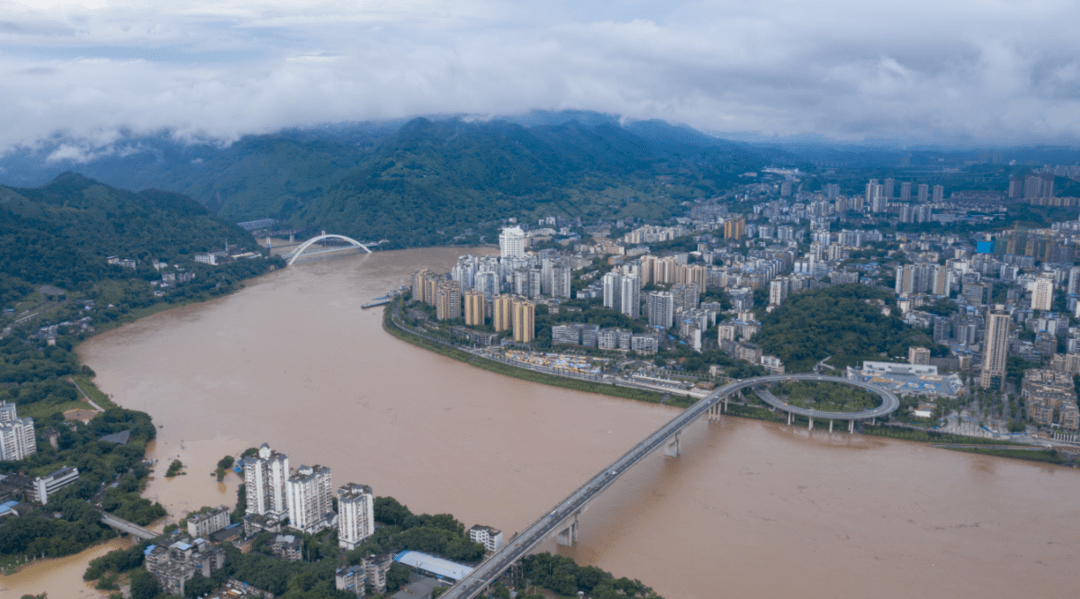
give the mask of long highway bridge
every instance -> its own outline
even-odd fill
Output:
[[[812,411],[816,415],[839,415],[839,419],[867,419],[886,416],[900,406],[899,399],[890,391],[864,382],[815,374],[794,374],[758,377],[729,383],[685,410],[592,478],[532,524],[522,533],[447,590],[441,597],[448,599],[471,599],[478,596],[508,568],[553,534],[557,534],[559,544],[575,544],[577,536],[577,520],[586,504],[608,488],[629,469],[657,449],[663,447],[667,456],[679,455],[679,432],[704,414],[711,420],[719,418],[720,404],[736,392],[749,387],[759,387],[770,383],[794,381],[835,382],[862,388],[881,396],[884,401],[882,406],[862,413],[835,413]],[[791,406],[772,396],[777,403],[776,407],[795,413],[804,409]]]

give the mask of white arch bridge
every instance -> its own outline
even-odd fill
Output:
[[[349,237],[335,234],[327,234],[324,230],[321,234],[307,240],[301,244],[291,252],[285,256],[287,260],[287,265],[291,265],[303,254],[310,256],[337,251],[350,250],[357,247],[362,249],[368,253],[372,253],[370,249],[365,245]],[[346,245],[331,246],[309,251],[306,251],[313,245],[330,239],[344,241]]]

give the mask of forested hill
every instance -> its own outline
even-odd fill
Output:
[[[480,123],[415,119],[383,142],[361,167],[326,192],[312,197],[291,220],[292,224],[337,231],[362,239],[389,239],[393,246],[423,246],[450,241],[449,235],[507,215],[581,217],[585,219],[632,217],[660,219],[676,214],[682,201],[698,197],[710,197],[732,188],[739,173],[760,168],[764,160],[752,151],[717,139],[714,147],[698,145],[699,139],[689,135],[681,142],[678,134],[646,138],[613,123],[589,126],[574,122],[551,126],[526,127],[502,121]]]
[[[234,222],[272,217],[287,227],[321,228],[366,239],[389,238],[395,246],[451,243],[464,224],[509,216],[557,215],[614,218],[629,216],[664,217],[683,200],[718,194],[731,188],[738,174],[775,162],[794,164],[795,158],[783,152],[753,148],[706,135],[689,127],[658,121],[621,122],[616,116],[584,112],[558,112],[487,121],[447,118],[375,123],[356,123],[247,136],[227,146],[179,141],[165,134],[121,139],[108,147],[83,151],[61,141],[36,150],[22,149],[0,158],[0,180],[19,187],[42,184],[65,168],[126,189],[158,188],[188,195],[223,218]]]
[[[0,270],[6,287],[19,283],[36,285],[50,284],[66,289],[79,288],[114,274],[119,267],[107,265],[105,258],[112,255],[135,259],[148,267],[150,259],[189,263],[195,254],[222,248],[226,241],[253,250],[257,249],[257,242],[248,232],[215,216],[194,200],[179,194],[150,190],[135,193],[108,186],[79,175],[68,173],[39,188],[19,189],[0,186]]]

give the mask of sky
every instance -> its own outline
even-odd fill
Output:
[[[651,2],[389,0],[157,3],[99,0],[54,3],[50,0],[0,1],[0,153],[62,142],[72,159],[84,158],[124,137],[165,132],[184,140],[228,142],[242,135],[339,122],[389,119],[429,114],[509,115],[533,110],[592,110],[634,119],[662,119],[715,133],[786,137],[810,134],[846,141],[896,139],[920,144],[1001,146],[1039,143],[1080,145],[1080,7],[1077,0],[1000,1],[910,0],[905,2],[757,0]]]

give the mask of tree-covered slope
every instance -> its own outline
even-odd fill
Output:
[[[146,262],[154,258],[167,261],[190,260],[194,254],[223,247],[227,238],[230,243],[256,250],[257,243],[246,231],[215,216],[192,199],[173,193],[148,190],[136,193],[114,188],[76,174],[64,174],[45,186],[33,189],[18,189],[0,186],[0,273],[33,284],[51,284],[67,288],[106,278],[118,268],[106,264],[105,257],[116,255]]]
[[[691,156],[658,151],[650,142],[626,129],[609,123],[588,126],[573,122],[560,125],[527,127],[501,121],[474,123],[457,120],[435,121],[417,118],[382,143],[357,171],[321,196],[312,198],[291,222],[371,240],[387,238],[396,246],[428,245],[449,242],[449,232],[509,216],[554,215],[592,219],[633,215],[659,217],[669,216],[682,200],[716,194],[730,188],[736,173],[760,165],[752,152],[734,148]]]
[[[807,372],[819,361],[832,355],[830,363],[842,367],[855,364],[863,359],[888,361],[892,357],[906,357],[908,346],[926,346],[936,350],[937,346],[921,331],[905,325],[898,315],[899,311],[893,306],[887,316],[880,307],[866,300],[887,300],[890,294],[862,285],[853,284],[836,286],[791,296],[779,307],[762,318],[761,332],[755,339],[764,354],[780,357],[788,372]]]

